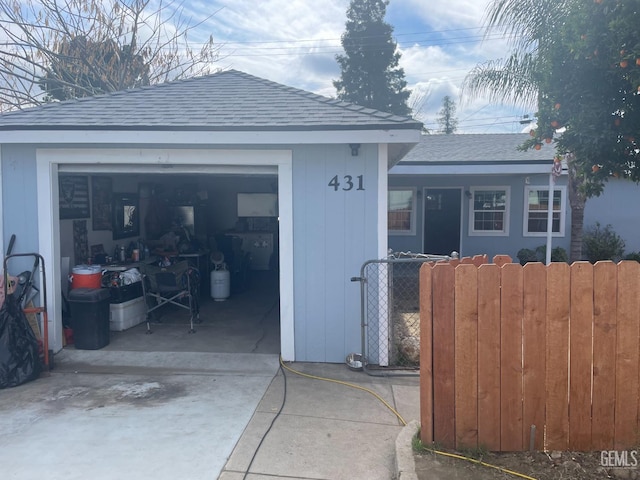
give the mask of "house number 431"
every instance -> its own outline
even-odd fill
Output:
[[[350,175],[346,175],[342,177],[342,183],[340,180],[338,175],[336,175],[329,181],[328,186],[333,187],[334,191],[338,191],[340,188],[344,191],[349,191],[355,188],[357,190],[365,190],[363,182],[363,175],[358,175],[355,179]]]

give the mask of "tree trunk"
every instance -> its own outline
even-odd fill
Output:
[[[573,161],[573,157],[567,154],[568,178],[569,201],[571,209],[571,234],[569,258],[570,262],[582,260],[582,249],[584,218],[584,212],[586,201],[586,196],[582,189],[584,182],[584,176],[578,173]]]

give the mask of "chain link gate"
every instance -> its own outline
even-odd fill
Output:
[[[419,275],[421,266],[426,262],[449,260],[455,257],[447,256],[404,253],[395,253],[384,259],[366,261],[361,268],[360,277],[353,277],[351,281],[359,281],[361,288],[362,367],[364,371],[371,375],[392,375],[415,374],[419,370],[420,334]]]

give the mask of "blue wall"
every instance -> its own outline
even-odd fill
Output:
[[[15,233],[16,239],[12,253],[38,253],[39,249],[38,238],[38,224],[37,201],[38,194],[36,174],[36,153],[34,147],[7,145],[3,145],[1,152],[2,164],[3,240],[6,253],[11,235]],[[14,275],[24,270],[31,270],[33,263],[33,258],[27,259],[16,258],[9,261],[8,268],[9,273]]]
[[[362,264],[367,260],[378,258],[377,223],[378,194],[377,145],[363,145],[357,157],[352,156],[345,146],[319,146],[295,148],[293,154],[294,268],[295,358],[302,361],[343,362],[347,354],[361,350],[360,317],[360,284],[350,282],[350,278],[359,275]],[[356,185],[349,191],[342,190],[345,175],[351,175]],[[336,174],[341,184],[337,191],[327,184]],[[363,190],[357,190],[357,178],[363,176]]]
[[[426,187],[438,188],[445,187],[460,187],[463,192],[473,187],[484,186],[510,186],[509,236],[469,236],[469,201],[463,197],[462,211],[461,255],[468,256],[487,254],[490,258],[498,254],[508,254],[515,260],[520,249],[525,248],[533,249],[546,243],[546,237],[531,237],[523,235],[524,199],[525,187],[534,185],[548,186],[549,174],[536,174],[534,175],[477,175],[473,176],[463,175],[436,176],[430,175],[417,176],[389,175],[389,187],[397,186],[418,187],[416,235],[389,235],[389,248],[399,251],[423,252],[423,233],[424,213],[422,189]],[[559,246],[568,251],[570,240],[570,208],[566,197],[566,224],[564,237],[553,237],[553,248]],[[558,185],[566,185],[566,175],[558,179]]]
[[[600,196],[588,199],[585,206],[584,228],[594,225],[598,221],[603,227],[610,224],[615,232],[622,237],[625,242],[625,253],[640,252],[640,211],[638,207],[640,203],[640,186],[633,182],[621,179],[612,179],[606,184],[604,192]]]

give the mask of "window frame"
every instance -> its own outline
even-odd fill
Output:
[[[398,230],[392,229],[387,225],[388,234],[390,235],[407,236],[416,234],[417,205],[417,187],[407,187],[395,186],[393,187],[388,187],[387,198],[387,219],[390,212],[389,195],[391,191],[411,191],[412,197],[410,219],[410,228],[407,230]]]
[[[510,224],[510,220],[511,186],[475,186],[469,188],[470,195],[469,204],[469,236],[509,236]],[[475,230],[475,217],[474,200],[477,192],[483,192],[485,191],[504,191],[506,199],[505,204],[503,224],[503,230]]]
[[[549,185],[526,185],[524,190],[523,213],[523,237],[546,237],[548,232],[529,232],[529,192],[533,190],[544,191],[549,191]],[[555,185],[553,189],[554,191],[560,191],[560,208],[559,212],[560,216],[559,228],[559,232],[552,232],[552,237],[565,237],[566,227],[567,190],[566,186]]]

